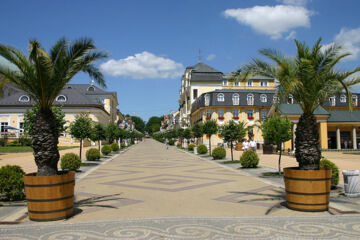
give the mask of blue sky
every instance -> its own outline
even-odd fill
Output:
[[[198,63],[198,49],[201,49],[203,62],[225,73],[233,71],[253,58],[259,56],[257,52],[260,48],[275,48],[290,56],[295,53],[294,38],[312,44],[321,36],[325,45],[336,41],[346,46],[353,56],[339,65],[340,70],[350,69],[360,65],[360,25],[358,14],[360,7],[360,1],[354,0],[270,0],[266,1],[254,0],[231,1],[187,0],[175,1],[161,0],[83,1],[39,1],[23,1],[3,0],[1,4],[0,27],[2,31],[0,42],[26,51],[29,39],[38,39],[45,48],[50,48],[61,36],[73,40],[84,36],[93,38],[99,48],[110,53],[109,59],[99,63],[105,74],[109,91],[117,91],[120,112],[141,116],[145,120],[154,115],[162,115],[178,108],[178,96],[181,75],[186,67]],[[88,83],[89,79],[85,74],[78,74],[71,83]],[[356,87],[355,91],[360,92],[360,87]]]

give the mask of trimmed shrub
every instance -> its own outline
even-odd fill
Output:
[[[182,148],[182,145],[183,144],[179,143],[176,145],[178,148]]]
[[[19,141],[19,144],[20,142],[22,146],[31,146],[31,138],[21,137],[20,137],[18,141]]]
[[[169,141],[169,145],[174,146],[175,142],[174,140],[170,139]]]
[[[121,144],[121,148],[126,148],[126,144],[124,142],[122,143]]]
[[[105,155],[109,155],[112,151],[112,149],[110,145],[104,145],[101,149],[102,154]]]
[[[21,200],[25,198],[24,189],[23,177],[25,173],[24,172],[21,168],[21,167],[15,165],[11,166],[12,165],[7,165],[0,168],[0,194],[3,194],[7,199],[8,200],[12,201],[17,200]]]
[[[63,170],[71,170],[75,171],[79,169],[81,165],[81,161],[79,156],[77,154],[71,153],[67,153],[61,157],[61,160],[60,165]]]
[[[112,151],[117,152],[115,151],[119,151],[120,148],[119,147],[118,143],[113,143],[109,146],[111,146]]]
[[[7,146],[15,146],[13,147],[18,146],[22,146],[22,144],[17,140],[13,140],[15,141],[8,142]]]
[[[89,161],[99,161],[100,159],[100,151],[98,149],[94,148],[89,148],[91,149],[87,150],[86,155],[86,159]]]
[[[246,150],[248,151],[244,151],[240,158],[240,162],[242,166],[242,167],[247,168],[253,168],[257,167],[257,166],[259,162],[259,158],[256,152],[252,150]]]
[[[339,182],[339,170],[338,166],[334,164],[334,163],[329,160],[325,158],[322,158],[320,162],[320,168],[326,169],[330,169],[332,170],[331,187],[335,189]]]
[[[208,152],[208,151],[207,147],[203,144],[200,144],[197,148],[197,152],[200,154],[204,154]]]
[[[194,150],[195,145],[193,144],[189,144],[187,149],[189,149],[187,150],[193,152]]]
[[[226,157],[226,151],[224,147],[217,147],[212,151],[212,155],[213,159],[222,159]]]

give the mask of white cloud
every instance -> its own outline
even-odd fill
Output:
[[[340,32],[335,36],[334,41],[334,42],[339,44],[343,46],[345,52],[348,52],[353,54],[345,59],[351,60],[353,60],[357,59],[360,52],[360,28],[354,29],[350,29],[342,28]]]
[[[280,2],[286,5],[290,5],[305,6],[307,4],[307,0],[277,0],[277,2]]]
[[[182,75],[184,70],[184,66],[180,63],[178,63],[168,58],[157,56],[155,54],[145,51],[144,52],[135,54],[134,56],[129,56],[123,59],[116,60],[112,59],[100,65],[102,71],[112,76],[119,76],[130,77],[135,79],[154,78],[176,78]]]
[[[211,61],[215,59],[216,57],[216,55],[214,54],[209,54],[206,59],[207,61]]]
[[[299,6],[283,5],[279,5],[275,6],[257,6],[250,8],[227,9],[224,12],[225,17],[234,18],[241,24],[247,25],[251,27],[256,31],[270,36],[272,39],[276,39],[281,38],[283,33],[287,33],[293,29],[300,27],[310,27],[310,17],[313,13],[307,9],[303,7]]]
[[[295,39],[296,33],[295,31],[291,31],[287,37],[286,36],[286,40],[290,40]]]

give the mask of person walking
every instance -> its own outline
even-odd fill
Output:
[[[243,148],[243,151],[247,151],[249,147],[249,143],[247,139],[245,139],[242,144]]]
[[[249,143],[249,146],[251,150],[256,151],[256,145],[257,145],[255,140],[253,139],[251,139]]]
[[[167,139],[165,140],[166,148],[167,150],[169,145],[169,140]]]

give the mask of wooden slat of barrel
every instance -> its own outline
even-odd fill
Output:
[[[300,170],[292,168],[284,168],[284,175],[286,194],[286,202],[288,207],[292,209],[304,211],[324,211],[328,210],[329,201],[330,197],[331,177],[331,170],[325,170],[325,169],[314,171]]]
[[[35,221],[46,221],[62,219],[72,215],[73,209],[74,196],[75,172],[68,172],[70,173],[53,176],[35,176],[31,174],[24,176],[24,180],[27,200],[28,204],[29,218]]]
[[[236,143],[235,150],[237,151],[241,151],[242,149],[242,143],[240,142],[238,143]]]

